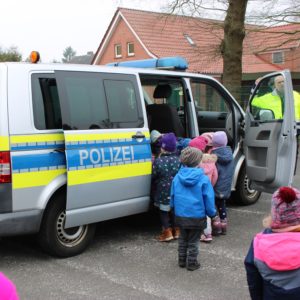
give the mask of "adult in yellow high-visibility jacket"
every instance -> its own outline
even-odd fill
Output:
[[[252,102],[251,105],[260,109],[268,109],[273,111],[275,120],[276,119],[282,119],[283,117],[284,97],[284,77],[280,75],[280,76],[275,77],[274,81],[274,85],[275,87],[273,91],[264,95],[259,97],[255,97]],[[300,95],[297,91],[293,91],[294,99],[294,103],[295,117],[296,121],[300,121]]]

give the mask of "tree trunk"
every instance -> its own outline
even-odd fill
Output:
[[[243,42],[245,35],[245,16],[247,5],[248,0],[229,0],[228,2],[229,4],[226,17],[224,23],[224,38],[221,45],[221,51],[223,59],[223,77],[222,81],[225,86],[240,103],[241,103],[242,64]]]

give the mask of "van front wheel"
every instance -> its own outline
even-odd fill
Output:
[[[251,205],[257,202],[261,194],[262,193],[258,191],[250,188],[250,181],[247,176],[245,166],[242,166],[242,167],[239,174],[238,180],[236,186],[236,191],[234,192],[232,196],[233,196],[234,203],[245,206],[247,205]]]
[[[65,208],[65,193],[59,193],[46,209],[38,237],[39,242],[42,248],[47,252],[52,255],[60,257],[68,257],[77,255],[83,252],[87,247],[93,238],[95,231],[95,224],[84,225],[66,229],[65,226],[66,215]]]

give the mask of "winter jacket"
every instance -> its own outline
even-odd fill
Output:
[[[247,278],[250,294],[252,300],[300,300],[300,257],[299,253],[300,247],[300,232],[273,233],[269,228],[262,233],[256,235],[251,245],[245,260],[245,265],[247,274]]]
[[[172,182],[171,193],[171,200],[170,205],[174,210],[176,223],[180,226],[186,228],[200,228],[204,229],[206,224],[206,216],[214,217],[216,214],[214,199],[214,193],[213,188],[207,176],[206,176],[201,168],[194,168],[182,167]]]
[[[277,119],[282,119],[283,117],[282,107],[283,101],[275,90],[272,92],[259,97],[254,97],[253,101],[252,101],[251,105],[259,108],[260,109],[271,109],[274,114],[274,118]],[[293,90],[294,102],[295,119],[298,120],[300,119],[300,95],[298,92],[294,91]],[[300,295],[299,298],[300,300]]]
[[[171,184],[174,177],[177,173],[180,166],[180,162],[178,156],[174,153],[163,153],[154,161],[152,175],[152,180],[154,199],[154,204],[160,208],[161,210],[168,211],[170,210],[170,194]]]
[[[216,154],[218,158],[216,164],[217,169],[218,173],[218,179],[214,187],[215,194],[216,198],[228,199],[230,197],[231,193],[231,186],[234,170],[234,164],[232,151],[230,147],[229,146],[226,146],[222,147],[214,148],[211,153]]]
[[[216,166],[217,156],[213,154],[210,154],[204,153],[201,162],[199,166],[204,170],[205,175],[207,175],[213,187],[216,183],[218,178],[218,174]]]

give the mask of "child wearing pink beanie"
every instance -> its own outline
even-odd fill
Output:
[[[216,166],[217,156],[213,154],[204,153],[200,162],[199,167],[202,168],[205,174],[209,179],[213,187],[216,183],[218,178],[218,174]],[[211,147],[212,139],[212,133],[206,133],[191,140],[188,146],[196,148],[203,152],[207,149],[208,143]],[[207,226],[201,236],[200,241],[205,242],[212,242],[212,234],[211,221],[209,217],[207,217]],[[214,222],[214,227],[216,224],[219,228],[221,225],[218,218]]]

